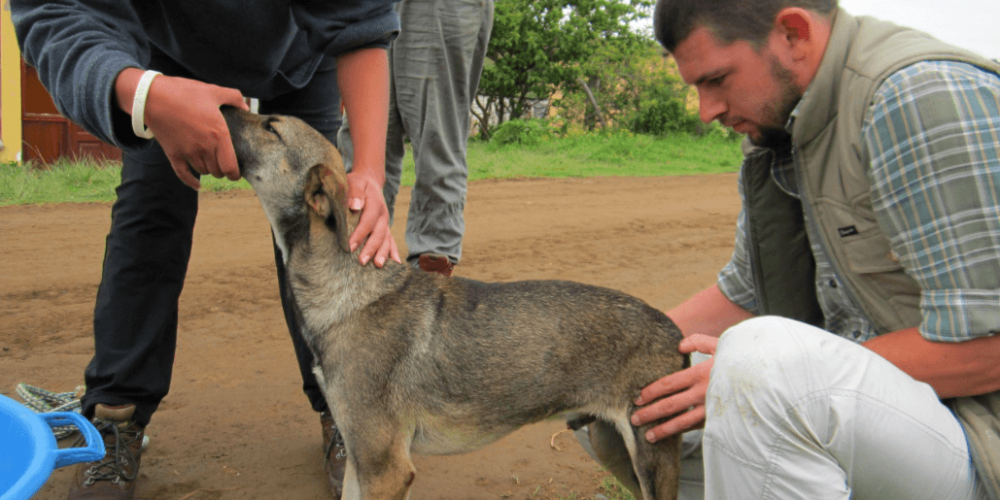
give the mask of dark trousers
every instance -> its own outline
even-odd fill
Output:
[[[175,352],[178,320],[178,302],[183,286],[191,251],[193,230],[198,206],[198,193],[185,185],[177,178],[158,143],[154,141],[149,148],[137,153],[124,152],[122,178],[112,210],[111,228],[107,238],[102,278],[97,297],[94,320],[95,354],[85,371],[86,393],[82,399],[84,414],[91,418],[95,404],[119,405],[135,404],[137,422],[145,427],[169,389]],[[332,60],[324,63],[306,87],[260,103],[260,113],[294,115],[306,121],[334,143],[341,121],[339,92]],[[275,258],[284,313],[302,375],[304,391],[316,412],[326,410],[326,402],[312,372],[313,357],[301,334],[289,295],[289,288],[280,250],[275,245]],[[172,76],[185,76],[181,69],[165,61],[153,62],[152,67]]]

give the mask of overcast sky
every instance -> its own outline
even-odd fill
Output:
[[[1000,59],[1000,0],[839,0],[839,6],[854,15],[869,15],[927,32],[946,42],[978,53],[989,58]],[[650,26],[652,21],[647,20],[643,25]]]
[[[896,0],[839,0],[839,6],[854,15],[868,15],[891,21],[898,24],[922,30],[948,43],[971,50],[990,58],[1000,59],[1000,0],[907,0],[903,2]]]

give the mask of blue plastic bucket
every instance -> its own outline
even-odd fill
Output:
[[[0,394],[0,500],[27,500],[42,487],[54,469],[81,462],[100,460],[105,455],[104,443],[97,429],[79,413],[61,412],[36,414],[21,404]],[[85,438],[87,446],[82,448],[59,449],[51,428],[70,424],[77,426]]]

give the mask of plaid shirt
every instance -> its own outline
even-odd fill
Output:
[[[928,340],[956,342],[1000,332],[1000,78],[965,63],[926,60],[892,74],[878,89],[862,129],[865,157],[869,161],[873,208],[901,264],[922,289],[921,304],[923,320],[918,330]],[[815,221],[807,220],[807,232],[816,262],[816,292],[825,317],[825,329],[856,342],[868,340],[878,333],[851,297],[820,246]],[[759,314],[752,282],[746,231],[746,212],[739,215],[734,256],[718,275],[718,286],[735,304]],[[779,155],[772,166],[773,179],[789,194],[797,196],[794,166],[791,154]],[[741,183],[740,196],[745,199]]]

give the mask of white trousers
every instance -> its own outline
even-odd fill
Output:
[[[705,499],[914,500],[978,500],[987,498],[984,490],[978,486],[964,431],[951,411],[941,403],[930,386],[916,381],[874,352],[837,336],[801,323],[775,317],[760,317],[743,322],[721,335],[706,399],[706,424],[703,437],[704,491]]]

